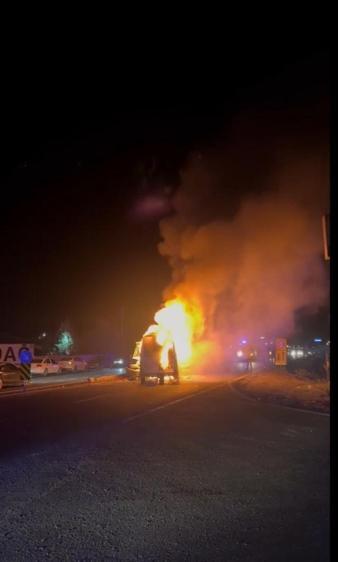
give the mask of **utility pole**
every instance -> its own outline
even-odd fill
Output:
[[[322,233],[323,237],[324,257],[325,261],[330,261],[330,214],[326,214],[322,216]]]
[[[330,215],[329,213],[322,216],[322,231],[323,241],[324,257],[325,261],[330,261]],[[327,376],[327,380],[330,380],[330,350],[329,348],[325,350],[324,368]]]
[[[120,312],[120,339],[121,351],[124,355],[125,347],[125,343],[124,339],[125,335],[125,306],[123,305],[121,305]]]

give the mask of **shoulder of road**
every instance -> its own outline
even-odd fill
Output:
[[[286,372],[265,372],[247,375],[236,378],[232,383],[232,387],[243,395],[254,400],[268,402],[282,406],[313,411],[328,414],[330,411],[330,385],[329,381],[321,379],[317,380],[290,374]]]

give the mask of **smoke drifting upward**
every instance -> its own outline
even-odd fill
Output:
[[[225,349],[234,341],[244,337],[275,336],[289,336],[293,333],[295,311],[303,306],[314,311],[328,301],[328,284],[322,249],[321,214],[328,211],[328,154],[326,138],[315,131],[304,130],[299,134],[284,125],[285,114],[278,123],[274,120],[272,130],[270,114],[263,124],[261,114],[259,121],[248,117],[236,123],[227,143],[220,147],[192,157],[181,175],[181,185],[173,200],[174,213],[160,222],[161,241],[159,245],[159,252],[168,259],[172,269],[172,282],[164,292],[164,299],[180,297],[201,308],[204,320],[204,332],[197,337],[201,349],[212,344],[214,364],[222,360]]]

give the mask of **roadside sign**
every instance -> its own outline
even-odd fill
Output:
[[[287,340],[284,338],[276,338],[275,343],[275,365],[279,366],[283,366],[287,365]]]
[[[28,358],[34,355],[34,344],[4,344],[0,343],[0,362],[19,363],[30,363]],[[20,359],[25,357],[24,362]]]

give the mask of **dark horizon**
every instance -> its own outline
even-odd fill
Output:
[[[118,343],[122,332],[129,344],[143,333],[161,303],[162,292],[170,280],[170,268],[156,248],[160,238],[158,223],[162,213],[170,213],[170,207],[140,218],[137,209],[139,203],[153,195],[168,201],[179,185],[180,173],[192,153],[207,150],[226,142],[233,120],[271,115],[274,120],[280,113],[289,117],[280,127],[294,126],[297,119],[306,139],[320,137],[327,143],[328,85],[326,50],[307,53],[303,51],[295,55],[282,53],[253,65],[254,56],[246,61],[241,73],[234,62],[224,88],[205,96],[199,91],[194,99],[183,93],[175,98],[164,95],[143,100],[141,96],[133,101],[116,99],[100,99],[100,91],[91,99],[84,98],[74,112],[76,96],[57,100],[57,91],[49,99],[18,105],[13,99],[4,121],[1,178],[2,185],[1,260],[3,271],[1,278],[1,313],[0,332],[34,338],[42,331],[55,332],[62,321],[68,321],[77,334],[95,348],[97,341]],[[313,330],[325,328],[327,312],[325,308],[314,322]],[[249,154],[243,154],[243,161],[250,161]],[[229,195],[220,192],[221,201]]]

